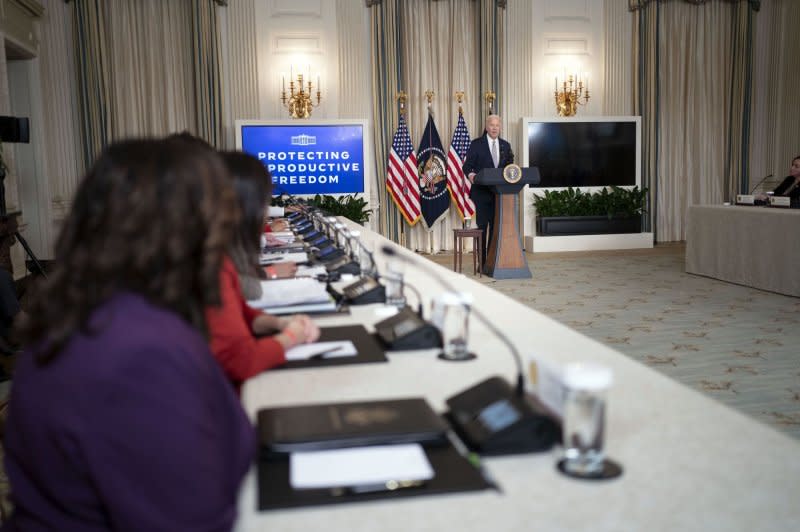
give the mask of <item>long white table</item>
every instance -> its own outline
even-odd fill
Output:
[[[433,264],[439,272],[461,288],[472,292],[477,303],[524,353],[550,364],[589,360],[610,366],[616,376],[610,395],[606,438],[608,454],[625,467],[620,479],[600,483],[572,480],[555,471],[560,451],[485,459],[485,465],[504,492],[486,491],[262,512],[256,511],[255,467],[247,476],[240,495],[237,531],[407,531],[608,530],[793,530],[800,524],[800,443],[667,378],[622,355],[485,286]],[[470,324],[470,345],[479,357],[471,362],[450,363],[437,359],[434,350],[390,353],[388,363],[266,372],[246,382],[241,396],[248,415],[254,420],[259,408],[323,402],[425,396],[435,409],[444,411],[446,398],[495,373],[514,381],[515,365],[505,346],[474,318]],[[352,315],[318,319],[320,326],[376,322],[379,305],[353,308]],[[406,277],[427,298],[442,291],[440,284],[412,266],[406,266]],[[362,228],[362,237],[381,245],[389,241]]]
[[[800,296],[800,245],[797,238],[800,233],[800,209],[788,209],[761,207],[706,205],[689,206],[688,215],[686,258],[686,272],[793,296]]]

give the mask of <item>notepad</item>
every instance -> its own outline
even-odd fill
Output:
[[[318,265],[316,266],[299,266],[295,274],[295,277],[310,277],[315,278],[320,275],[327,275],[327,270],[324,265]]]
[[[259,261],[261,265],[273,264],[283,262],[289,262],[304,263],[309,261],[308,254],[304,252],[297,253],[273,253],[261,254]]]
[[[293,489],[313,489],[343,487],[355,488],[370,487],[392,481],[402,482],[431,480],[434,476],[434,471],[421,445],[417,444],[402,444],[398,445],[375,446],[292,453],[290,457],[290,484]]]
[[[313,358],[331,358],[351,356],[357,356],[357,351],[353,342],[348,340],[338,341],[318,342],[298,345],[293,347],[286,351],[286,361],[307,360]]]
[[[282,316],[296,314],[321,314],[337,312],[338,306],[334,299],[330,295],[328,300],[324,302],[306,303],[274,307],[264,307],[262,310],[276,316]]]
[[[269,309],[273,307],[283,307],[293,305],[316,303],[326,303],[332,301],[330,295],[327,291],[325,284],[310,278],[289,279],[261,281],[262,295],[258,300],[249,300],[248,303],[251,307],[259,309]]]

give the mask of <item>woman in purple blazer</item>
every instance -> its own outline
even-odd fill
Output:
[[[37,530],[224,531],[233,527],[238,486],[254,457],[255,433],[208,347],[205,337],[204,307],[218,302],[218,276],[235,214],[235,200],[224,165],[215,152],[198,141],[179,137],[161,141],[145,140],[122,142],[106,149],[81,184],[56,246],[57,269],[37,290],[21,329],[28,344],[16,367],[5,433],[6,465],[15,510],[2,530]]]

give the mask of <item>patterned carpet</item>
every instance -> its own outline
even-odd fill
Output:
[[[472,275],[471,257],[465,257],[465,274],[613,348],[686,385],[696,389],[793,437],[800,437],[800,299],[771,293],[684,273],[684,245],[671,244],[648,250],[637,250],[526,255],[534,277],[526,280],[496,280]],[[427,257],[452,269],[452,253]]]

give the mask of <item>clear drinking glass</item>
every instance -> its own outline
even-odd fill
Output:
[[[335,242],[337,246],[340,250],[344,250],[348,239],[349,233],[345,224],[340,222],[335,224],[335,234],[336,238]]]
[[[347,249],[348,254],[352,260],[357,261],[359,260],[360,231],[350,231],[347,244],[348,250]]]
[[[434,299],[431,319],[432,323],[439,328],[442,335],[443,347],[441,358],[449,360],[463,360],[472,357],[468,347],[469,325],[469,318],[471,307],[471,297],[467,294],[446,292]]]
[[[385,303],[400,308],[404,307],[406,302],[404,294],[404,282],[402,273],[394,271],[387,271],[382,277],[385,287]]]
[[[563,467],[567,472],[575,475],[588,477],[602,474],[605,460],[604,443],[606,399],[608,389],[612,382],[612,373],[610,369],[600,365],[577,363],[567,365],[564,374],[564,382],[566,389],[566,397],[563,415],[563,435],[564,457]]]
[[[377,267],[374,261],[372,252],[374,244],[361,240],[358,245],[358,262],[362,275],[373,277],[377,276]]]
[[[338,219],[334,216],[325,217],[326,229],[326,234],[329,240],[334,241],[335,237],[336,237],[335,226],[338,222],[339,224]]]

